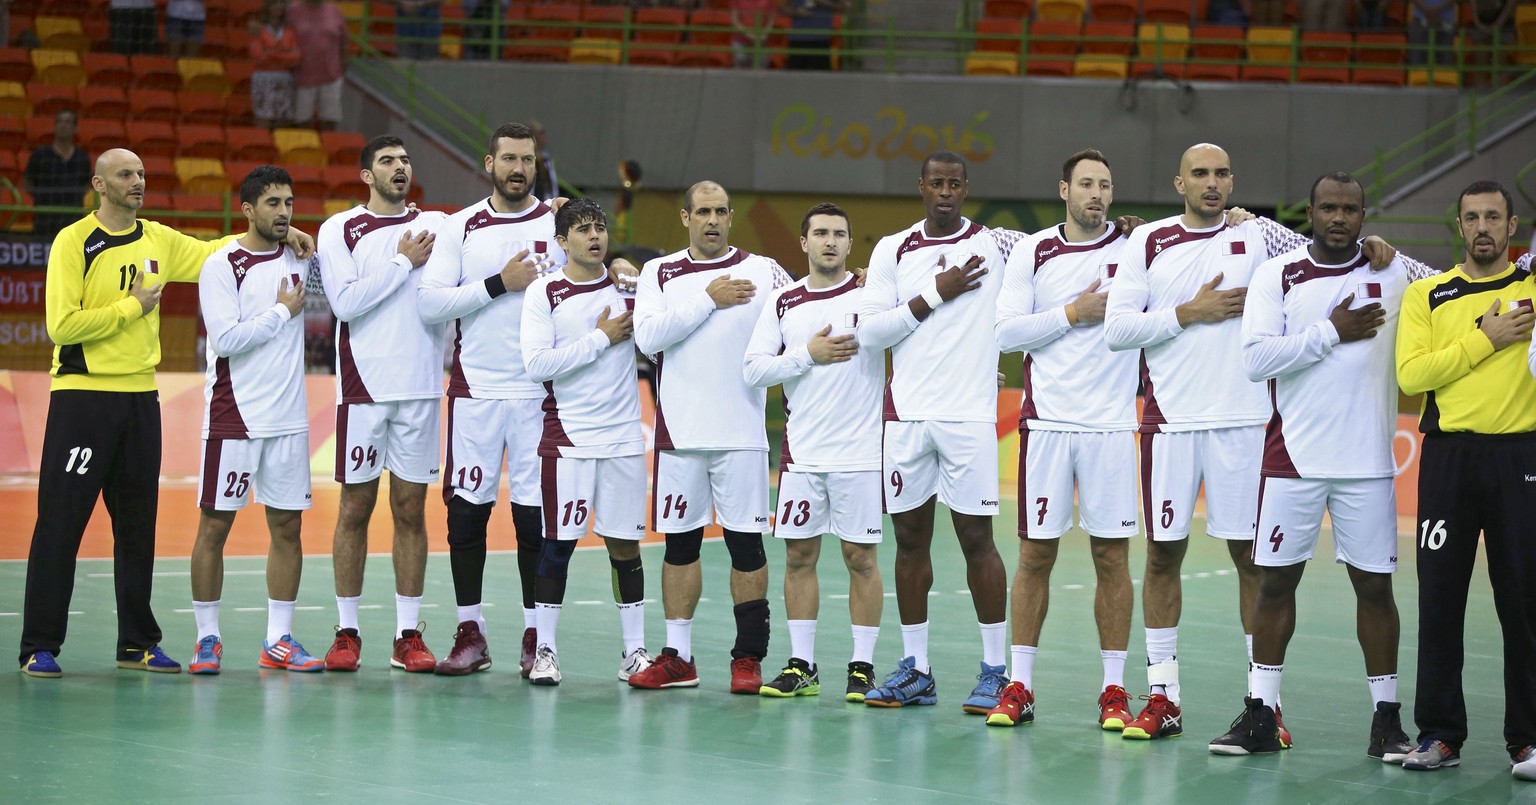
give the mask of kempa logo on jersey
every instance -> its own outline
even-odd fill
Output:
[[[371,227],[372,222],[368,220],[364,220],[351,226],[347,231],[347,236],[350,241],[355,242]]]
[[[1056,254],[1062,247],[1061,241],[1054,241],[1048,248],[1043,246],[1037,251],[1036,256],[1037,263],[1048,259]]]
[[[91,244],[86,247],[85,252],[88,256],[94,252],[97,251],[106,246],[106,241],[98,241]]]
[[[1452,287],[1433,292],[1430,297],[1435,300],[1448,299],[1460,295],[1462,289],[1458,287]]]
[[[882,529],[878,528],[866,528],[866,535],[871,536],[881,536],[883,533]]]
[[[781,317],[787,309],[805,298],[805,294],[802,290],[797,292],[783,296],[779,300],[777,310]]]
[[[1163,238],[1154,239],[1154,252],[1160,253],[1165,246],[1172,245],[1177,241],[1183,237],[1182,233],[1177,233]]]
[[[981,499],[981,506],[991,507],[999,505],[999,501],[995,499]]]
[[[1121,527],[1134,527],[1136,524],[1134,520],[1121,520]]]
[[[249,254],[243,254],[236,257],[232,257],[231,262],[237,280],[242,280],[249,270],[247,264],[250,258]]]
[[[550,297],[551,307],[557,307],[561,304],[568,293],[573,290],[570,286],[566,286],[551,290]]]

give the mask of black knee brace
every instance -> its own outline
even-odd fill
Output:
[[[455,495],[447,503],[448,542],[451,548],[467,548],[484,547],[486,540],[487,524],[494,507],[494,503],[476,504]]]
[[[703,528],[697,528],[685,532],[665,534],[665,546],[664,563],[677,566],[689,565],[699,560],[703,534]]]
[[[740,532],[727,529],[724,533],[724,542],[731,557],[732,569],[744,573],[758,570],[766,566],[766,556],[764,551],[762,534],[753,532]]]
[[[544,536],[543,527],[542,511],[540,507],[511,503],[511,510],[517,543],[520,550],[524,549],[537,550]]]
[[[576,540],[557,540],[552,539],[544,541],[537,572],[540,577],[563,580],[568,577],[568,565],[576,547]]]

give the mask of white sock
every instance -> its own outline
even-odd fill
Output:
[[[470,621],[475,621],[479,627],[483,638],[486,633],[486,623],[482,614],[482,604],[477,603],[469,606],[457,606],[457,619],[459,623]]]
[[[879,626],[868,626],[852,625],[853,651],[851,662],[861,662],[873,664],[873,657],[875,646],[879,632]]]
[[[336,596],[338,612],[338,626],[343,629],[359,630],[359,608],[360,596],[350,597]]]
[[[537,618],[536,613],[538,604],[536,603],[534,608],[524,608],[523,611],[525,625],[525,629],[532,628],[536,628]]]
[[[1387,702],[1398,702],[1397,693],[1398,675],[1394,673],[1381,676],[1368,676],[1369,691],[1373,701],[1373,709],[1376,703]]]
[[[986,665],[997,667],[1006,665],[1007,659],[1005,622],[990,623],[978,623],[981,634],[983,646],[983,661]]]
[[[535,606],[536,616],[535,627],[539,645],[548,647],[553,651],[557,651],[556,638],[558,623],[562,608],[562,604],[551,604],[539,602]]]
[[[295,601],[279,601],[268,598],[268,618],[266,642],[273,645],[284,636],[291,636]]]
[[[1253,653],[1253,636],[1250,634],[1245,634],[1245,638],[1248,664],[1248,672],[1247,689],[1249,697],[1253,697],[1253,666],[1254,662]],[[1266,702],[1272,706],[1273,702]]]
[[[397,620],[396,637],[400,636],[405,630],[416,630],[420,622],[419,614],[422,597],[418,596],[412,597],[395,594]]]
[[[675,650],[680,658],[685,661],[691,661],[693,657],[691,649],[691,635],[692,619],[665,619],[667,637],[666,646]]]
[[[1127,651],[1100,650],[1103,669],[1103,688],[1112,686],[1124,687],[1124,668],[1128,655]]]
[[[210,602],[193,601],[193,608],[197,631],[198,642],[209,636],[219,636],[219,613],[220,601],[215,600]]]
[[[624,655],[627,656],[635,651],[644,647],[644,601],[632,603],[617,603],[621,626],[621,631],[624,648]]]
[[[1015,681],[1032,690],[1032,681],[1033,667],[1038,648],[1034,646],[1012,645],[1010,651],[1012,661],[1011,666],[1010,681]]]
[[[1259,699],[1266,705],[1275,708],[1278,701],[1281,684],[1281,677],[1284,665],[1265,665],[1254,662],[1251,674],[1253,681],[1252,698]]]
[[[790,636],[792,657],[803,659],[809,666],[815,667],[814,648],[817,620],[788,620],[787,623]]]
[[[928,621],[917,624],[902,624],[901,628],[905,655],[914,658],[915,669],[923,673],[930,673],[928,654]]]
[[[1146,628],[1147,662],[1149,666],[1160,664],[1176,659],[1177,645],[1177,626],[1167,628]],[[1166,688],[1162,685],[1152,685],[1152,692],[1167,694]]]

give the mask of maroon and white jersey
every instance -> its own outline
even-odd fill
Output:
[[[338,403],[361,403],[442,397],[443,323],[425,323],[418,310],[418,292],[422,275],[398,249],[402,235],[438,230],[447,217],[444,213],[411,210],[399,215],[380,217],[361,205],[329,218],[321,226],[317,240],[317,258],[327,301],[338,320],[335,342]]]
[[[749,386],[742,376],[742,361],[756,321],[772,291],[793,281],[774,260],[733,247],[716,260],[693,260],[687,249],[646,262],[639,278],[634,317],[636,346],[654,359],[657,368],[658,404],[654,445],[661,450],[768,450],[764,426],[765,390]],[[705,289],[712,280],[722,276],[753,281],[757,291],[749,303],[718,309]]]
[[[299,262],[283,244],[268,253],[252,253],[231,240],[205,260],[199,284],[200,309],[207,330],[204,439],[252,439],[306,432],[308,428],[304,379],[304,333],[302,317],[294,317],[276,299],[285,284],[300,285],[309,270],[308,261]]]
[[[963,218],[959,232],[943,238],[928,238],[921,221],[905,230],[882,238],[872,252],[859,314],[859,340],[864,350],[892,350],[892,372],[887,385],[884,413],[885,420],[916,421],[920,420],[996,422],[998,350],[993,334],[997,297],[1002,284],[1006,259],[996,235],[981,225]],[[920,323],[907,303],[933,287],[942,257],[946,268],[965,264],[972,256],[980,256],[986,272],[979,288],[941,305]]]
[[[1135,404],[1138,358],[1136,351],[1112,352],[1106,343],[1103,324],[1072,327],[1064,309],[1097,280],[1100,292],[1107,292],[1114,283],[1126,238],[1112,225],[1096,240],[1077,243],[1067,242],[1062,224],[1019,241],[1010,254],[997,304],[995,340],[1002,352],[1023,351],[1023,398],[1020,416],[1020,430],[1077,431],[1127,431],[1136,428]]]
[[[882,465],[881,397],[884,378],[884,355],[880,350],[862,349],[846,362],[816,366],[810,355],[807,343],[829,324],[832,336],[856,333],[862,292],[851,274],[836,286],[811,290],[804,279],[773,293],[759,316],[746,352],[743,370],[746,382],[761,389],[782,383],[787,417],[780,463],[782,471],[833,472],[880,470]]]
[[[645,446],[641,428],[635,352],[629,339],[613,344],[595,324],[606,307],[612,319],[633,307],[633,297],[622,294],[607,275],[593,282],[575,282],[562,271],[539,278],[525,291],[521,324],[522,358],[531,381],[542,383],[545,390],[543,433],[537,454],[548,457],[603,458],[643,454]]]
[[[1231,228],[1223,223],[1207,229],[1190,229],[1174,216],[1136,228],[1127,239],[1108,301],[1105,326],[1106,341],[1112,350],[1143,350],[1142,374],[1144,403],[1141,425],[1142,432],[1178,432],[1263,424],[1269,415],[1264,386],[1249,380],[1242,366],[1240,318],[1180,327],[1175,308],[1194,298],[1201,286],[1222,274],[1217,290],[1248,287],[1254,269],[1268,257],[1264,231],[1255,220]]]
[[[1361,253],[1342,265],[1318,264],[1304,246],[1263,263],[1253,275],[1242,320],[1243,360],[1249,378],[1267,383],[1272,412],[1267,426],[1262,474],[1269,477],[1330,479],[1387,478],[1395,474],[1392,445],[1397,426],[1397,389],[1394,352],[1401,300],[1410,281],[1408,267],[1401,259],[1376,272]],[[1352,308],[1378,302],[1387,316],[1374,337],[1342,344],[1329,316],[1336,306],[1353,293]]]
[[[523,250],[548,256],[552,261],[550,273],[564,266],[567,258],[555,241],[553,211],[541,202],[521,213],[505,214],[494,211],[488,198],[451,215],[439,228],[433,252],[422,272],[418,298],[421,318],[429,324],[452,321],[453,355],[447,394],[451,397],[503,399],[542,399],[547,392],[527,376],[520,348],[523,292],[508,292],[499,275],[508,261]]]

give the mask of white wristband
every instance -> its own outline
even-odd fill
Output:
[[[935,310],[946,301],[943,299],[935,285],[926,290],[921,294],[921,298],[925,301],[932,310]]]

